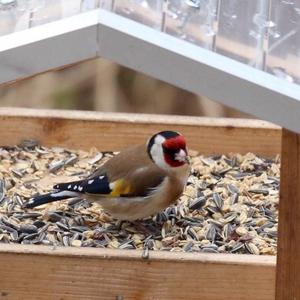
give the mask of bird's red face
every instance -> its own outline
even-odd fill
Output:
[[[170,166],[173,167],[178,167],[182,166],[188,162],[187,157],[188,159],[188,155],[186,147],[186,143],[185,138],[181,135],[177,135],[177,136],[166,139],[162,144],[163,153],[165,162]]]
[[[185,138],[177,132],[171,131],[163,131],[156,134],[151,137],[147,144],[147,151],[151,160],[159,167],[163,169],[167,169],[179,167],[184,165],[188,163],[188,156]]]

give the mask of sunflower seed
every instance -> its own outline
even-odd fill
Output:
[[[11,233],[16,231],[15,229],[9,226],[2,224],[0,224],[0,232],[6,232]]]
[[[89,230],[89,227],[85,226],[72,226],[71,228],[70,226],[70,231],[82,233]]]
[[[222,232],[222,234],[225,241],[229,240],[228,239],[231,235],[233,231],[233,228],[231,224],[227,224],[223,227]]]
[[[21,219],[26,219],[30,218],[34,219],[39,217],[43,215],[41,213],[31,212],[29,213],[16,213],[15,216],[16,218]]]
[[[216,237],[216,228],[213,224],[211,225],[210,225],[208,230],[207,231],[206,235],[206,239],[210,241],[214,241]]]
[[[199,240],[198,236],[194,229],[191,227],[187,230],[187,233],[191,238],[195,240]]]
[[[103,157],[103,153],[99,152],[97,155],[88,161],[89,164],[93,165],[100,161]]]
[[[270,193],[269,192],[268,190],[260,189],[250,189],[249,192],[251,193],[260,194],[264,194],[262,195],[266,196]]]
[[[45,222],[40,220],[37,220],[33,222],[33,225],[37,227],[37,228],[41,228],[47,224]]]
[[[72,199],[68,200],[68,204],[69,206],[73,206],[78,204],[83,201],[85,201],[80,197],[73,197],[75,198],[70,198]]]
[[[251,254],[259,255],[259,253],[260,253],[258,248],[257,247],[254,243],[245,243],[245,247],[247,251]]]
[[[67,158],[64,162],[64,164],[65,166],[72,165],[78,161],[78,157],[76,155],[72,154],[71,155],[68,159]]]
[[[190,252],[192,249],[194,245],[194,243],[192,242],[188,242],[185,246],[184,244],[183,251],[188,252]]]
[[[2,219],[1,217],[1,223],[2,223],[7,226],[17,231],[21,230],[20,229],[20,226],[14,222],[12,222],[7,219],[3,217]]]
[[[4,180],[0,180],[0,204],[5,197],[6,193],[5,185],[5,181]]]
[[[239,194],[239,190],[236,186],[232,184],[228,184],[227,187],[228,191],[232,194]]]
[[[209,213],[214,214],[219,211],[218,210],[216,207],[211,206],[207,206],[206,209]]]
[[[19,195],[15,194],[14,198],[13,198],[17,205],[20,205],[18,206],[23,207],[24,204],[21,197]]]
[[[206,158],[202,157],[201,160],[202,161],[204,165],[208,166],[212,166],[215,162],[214,160],[210,158]]]
[[[70,238],[69,237],[65,235],[64,237],[63,235],[62,242],[64,246],[70,246],[71,245],[70,242]]]
[[[14,232],[10,232],[10,237],[13,242],[17,242],[19,238],[18,232],[16,231],[12,231]]]
[[[28,234],[37,233],[38,230],[36,226],[35,225],[27,224],[21,224],[20,227],[20,232],[26,233]]]
[[[38,233],[32,233],[27,235],[23,238],[23,242],[25,240],[31,240],[37,237],[38,235]]]
[[[64,160],[56,160],[58,161],[54,161],[50,163],[48,167],[50,172],[54,173],[55,172],[62,168],[65,165]]]
[[[251,175],[251,173],[242,173],[238,172],[240,173],[233,174],[233,177],[238,180],[242,180],[246,178],[244,177],[247,177]]]
[[[189,208],[192,210],[194,210],[202,208],[206,203],[206,197],[200,197],[196,198],[190,205]]]
[[[24,175],[23,170],[19,170],[13,169],[12,172],[12,174],[16,176],[18,178],[22,178]]]
[[[57,222],[56,221],[56,225],[61,229],[65,231],[69,231],[69,227],[61,222],[61,221]]]
[[[47,216],[49,221],[52,222],[58,222],[62,219],[62,215],[59,214],[55,212],[48,212],[48,216]]]
[[[201,252],[208,253],[219,253],[219,251],[215,249],[213,249],[209,247],[203,247],[201,250]]]
[[[222,209],[224,202],[224,201],[221,196],[217,193],[213,193],[213,200],[215,204],[218,209]]]
[[[244,249],[244,244],[240,242],[237,242],[232,249],[231,252],[232,253],[236,252],[240,250]]]

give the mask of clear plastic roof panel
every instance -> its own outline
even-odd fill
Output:
[[[101,4],[96,0],[25,0],[0,0],[0,35],[3,35],[33,27],[39,25],[54,21],[80,13],[89,10],[97,8]]]
[[[135,0],[117,1],[105,1],[108,7],[117,13],[172,35],[229,57],[292,82],[300,84],[300,0],[170,0],[166,1],[152,0]]]
[[[277,76],[292,82],[300,83],[300,0],[283,0],[281,1],[275,1],[270,8],[270,24],[268,44],[266,51],[267,52],[265,69],[269,72]]]
[[[221,54],[228,56],[234,59],[258,68],[263,68],[263,46],[266,28],[265,19],[267,7],[265,4],[269,1],[267,0],[258,0],[246,1],[236,0],[226,1],[227,0],[220,2],[220,8],[218,16],[218,29],[216,41],[216,51]]]
[[[300,83],[300,0],[0,0],[0,35],[4,35],[74,15],[79,13],[98,8],[103,8],[179,38],[226,56],[277,76],[290,82]]]
[[[218,5],[219,5],[218,0],[206,1],[189,1],[173,0],[166,4],[164,24],[162,26],[165,32],[193,43],[210,50],[215,50],[216,32],[217,27]]]
[[[121,1],[114,1],[112,5],[108,5],[112,3],[111,1],[106,1],[106,7],[111,7],[114,12],[123,16],[144,24],[153,28],[160,30],[162,29],[163,19],[163,1],[159,0],[145,1],[140,1],[125,0]]]

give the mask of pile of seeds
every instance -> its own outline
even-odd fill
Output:
[[[101,206],[95,203],[91,205],[84,200],[77,198],[49,204],[32,209],[23,210],[22,205],[34,195],[47,192],[57,183],[77,180],[85,177],[116,153],[102,153],[93,148],[88,152],[65,149],[56,147],[48,148],[39,145],[32,141],[24,141],[21,145],[13,147],[0,147],[0,243],[40,244],[58,246],[106,247],[110,248],[155,250],[224,253],[276,254],[279,188],[279,157],[268,159],[258,157],[251,153],[244,155],[236,154],[205,157],[191,151],[193,169],[185,191],[178,202],[157,215],[137,222],[122,222],[114,220],[107,214],[101,210]]]

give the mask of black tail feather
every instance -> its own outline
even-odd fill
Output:
[[[24,206],[24,208],[33,208],[40,205],[53,202],[62,200],[74,197],[77,195],[73,192],[61,191],[54,191],[54,192],[42,195],[37,195],[39,196],[34,197],[27,202]]]
[[[58,190],[62,191],[71,190],[69,191],[76,190],[79,185],[84,181],[80,180],[77,180],[79,181],[75,181],[66,183],[60,183],[53,186],[53,188]]]

